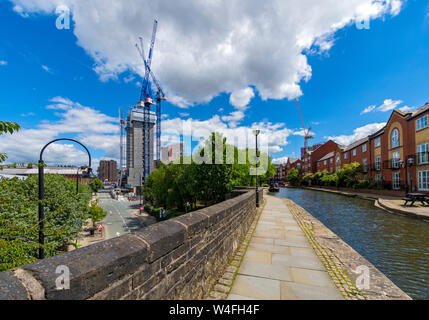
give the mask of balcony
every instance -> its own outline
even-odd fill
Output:
[[[416,166],[429,164],[429,152],[427,151],[425,152],[421,152],[411,155],[408,156],[409,166],[414,165],[418,165]]]
[[[381,171],[382,165],[381,161],[380,163],[371,163],[369,166],[371,171]]]
[[[383,161],[383,169],[387,169],[396,170],[401,169],[402,165],[401,166],[401,161],[402,160],[394,158],[396,159],[391,159]]]

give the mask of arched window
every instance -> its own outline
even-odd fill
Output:
[[[391,137],[391,147],[394,148],[399,146],[399,133],[398,129],[395,128],[392,132]]]

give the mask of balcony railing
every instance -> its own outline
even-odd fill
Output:
[[[371,163],[370,166],[370,170],[373,171],[381,171],[382,167],[382,163],[381,162],[379,163]]]
[[[408,156],[409,162],[409,166],[411,162],[411,165],[422,165],[429,164],[429,152],[425,151],[427,152],[421,152],[411,155]]]
[[[396,170],[401,168],[401,161],[402,160],[394,158],[396,159],[391,159],[383,161],[383,169],[391,169]]]

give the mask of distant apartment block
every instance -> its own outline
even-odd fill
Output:
[[[98,175],[99,179],[103,182],[108,182],[113,183],[118,181],[118,172],[117,161],[113,160],[101,160],[99,166],[98,171]]]
[[[183,143],[178,143],[180,144],[176,144],[164,147],[161,148],[161,158],[162,162],[166,163],[166,164],[174,162],[180,159],[183,154]]]

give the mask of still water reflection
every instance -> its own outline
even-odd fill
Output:
[[[380,270],[413,299],[429,299],[429,223],[411,218],[390,214],[374,206],[371,201],[357,199],[329,193],[306,190],[282,188],[277,196],[291,199],[313,215]]]

